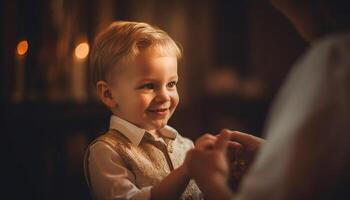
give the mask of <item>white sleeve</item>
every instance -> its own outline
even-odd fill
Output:
[[[89,161],[89,165],[88,167],[93,196],[98,199],[110,199],[117,200],[121,199],[146,200],[151,199],[151,187],[139,188],[135,187],[135,177],[133,173],[126,168],[125,164],[117,152],[116,152],[109,146],[103,142],[97,142],[90,147]]]
[[[341,48],[334,49],[335,45],[332,43],[327,46],[321,46],[307,55],[290,77],[281,94],[273,111],[272,119],[267,130],[269,135],[254,164],[244,179],[237,195],[237,199],[267,199],[271,200],[278,199],[332,199],[339,191],[335,192],[335,188],[345,187],[343,178],[349,176],[350,137],[349,133],[350,105],[350,63],[349,52],[343,53]]]

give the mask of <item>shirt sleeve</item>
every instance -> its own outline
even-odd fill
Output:
[[[306,57],[297,70],[293,72],[277,101],[277,106],[273,109],[271,122],[267,130],[268,136],[265,144],[251,169],[244,179],[235,199],[326,199],[337,199],[336,196],[345,191],[344,187],[349,176],[349,170],[350,163],[348,157],[350,153],[349,116],[350,66],[349,52],[343,53],[341,48],[334,48],[334,43],[316,49]]]
[[[135,184],[135,177],[133,173],[126,168],[125,164],[117,152],[115,151],[109,146],[103,142],[97,142],[90,147],[89,163],[88,167],[89,171],[93,197],[98,199],[129,200],[129,199],[136,200],[146,200],[151,199],[151,187],[137,188]]]

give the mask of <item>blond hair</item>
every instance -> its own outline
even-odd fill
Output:
[[[96,38],[90,56],[90,63],[92,78],[94,85],[100,80],[107,81],[107,76],[111,69],[126,59],[131,59],[138,55],[143,51],[151,48],[156,50],[163,55],[172,55],[176,56],[178,60],[181,59],[182,53],[180,46],[165,32],[158,28],[145,23],[138,22],[116,21],[111,24],[108,28],[100,33]]]

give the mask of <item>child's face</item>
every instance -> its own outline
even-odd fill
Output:
[[[111,90],[113,98],[116,104],[116,108],[114,110],[116,115],[144,129],[151,131],[164,127],[173,113],[179,101],[179,98],[176,85],[178,80],[177,67],[177,58],[174,56],[163,56],[152,50],[149,50],[137,56],[134,60],[127,63],[123,68],[119,74],[115,75],[116,79],[115,81],[112,80]]]

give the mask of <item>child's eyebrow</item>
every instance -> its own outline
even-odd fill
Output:
[[[151,78],[143,78],[139,80],[141,81],[137,81],[140,83],[147,82],[159,82],[159,80],[155,78],[149,77]],[[175,75],[169,78],[167,79],[170,80],[178,79],[178,75]]]
[[[137,82],[142,83],[147,82],[151,82],[158,81],[156,79],[152,78],[144,78],[142,79],[141,79]]]
[[[170,80],[174,79],[178,79],[178,75],[174,75],[176,76],[173,76],[169,78]]]

